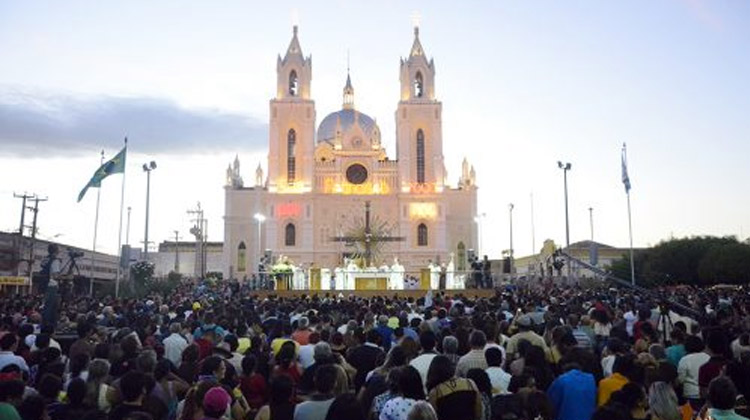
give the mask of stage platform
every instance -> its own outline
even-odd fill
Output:
[[[351,295],[368,298],[377,296],[390,297],[396,296],[408,298],[409,297],[416,299],[425,297],[427,290],[371,290],[319,290],[315,291],[311,290],[263,290],[253,291],[252,294],[265,298],[271,296],[288,298],[304,296],[313,296],[324,297],[327,295],[331,297],[342,294],[346,297]],[[478,298],[489,298],[495,296],[495,289],[453,289],[447,290],[433,291],[433,297],[439,293],[443,293],[448,296],[462,295],[462,296],[473,299]]]

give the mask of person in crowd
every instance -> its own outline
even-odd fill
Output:
[[[325,420],[337,420],[341,419],[350,420],[366,420],[366,416],[361,404],[355,396],[349,393],[345,393],[337,397],[336,398],[331,405],[325,418]]]
[[[406,366],[397,368],[400,372],[397,374],[398,380],[396,389],[391,391],[394,396],[385,402],[378,418],[380,420],[407,420],[408,414],[417,401],[424,400],[425,395],[419,373],[413,366]]]
[[[164,357],[171,362],[175,367],[179,367],[182,360],[182,354],[188,346],[187,340],[181,335],[182,327],[179,322],[173,322],[169,327],[170,335],[162,341],[164,348]]]
[[[725,376],[719,376],[711,381],[709,385],[707,394],[708,410],[709,417],[705,416],[705,406],[703,413],[698,417],[702,419],[721,420],[749,420],[745,417],[741,416],[735,412],[735,407],[737,394],[737,390],[731,380]]]
[[[337,376],[336,370],[332,364],[322,366],[316,370],[314,380],[315,388],[315,392],[311,394],[308,400],[299,404],[295,407],[294,420],[325,420],[326,415],[330,406],[333,402],[334,398],[333,392]]]
[[[124,420],[130,415],[135,412],[146,412],[146,408],[143,405],[143,401],[146,394],[146,377],[142,372],[132,371],[127,373],[120,379],[120,391],[122,395],[122,402],[113,407],[109,415],[109,420]]]
[[[268,404],[263,406],[256,415],[255,420],[294,420],[295,406],[294,402],[292,402],[294,386],[292,379],[287,375],[277,375],[270,380],[270,395]]]
[[[467,378],[474,382],[480,394],[482,402],[482,413],[481,420],[490,420],[492,414],[491,410],[492,392],[492,386],[489,378],[486,372],[479,368],[471,368],[467,374]]]
[[[597,394],[596,385],[594,377],[591,373],[584,372],[579,364],[574,362],[570,362],[563,366],[564,373],[555,379],[547,391],[547,393],[556,413],[555,420],[573,420],[590,419],[595,410]]]
[[[353,349],[347,358],[348,363],[357,370],[354,380],[354,386],[356,393],[364,385],[367,373],[375,368],[378,360],[383,360],[384,353],[378,344],[381,338],[381,334],[374,329],[372,329],[367,332],[365,343]]]
[[[460,358],[456,365],[455,374],[460,377],[465,377],[470,369],[477,368],[483,370],[488,367],[485,357],[484,352],[485,345],[487,344],[486,337],[483,331],[479,330],[474,330],[471,334],[469,339],[471,350]]]
[[[511,380],[511,375],[502,368],[503,358],[502,352],[498,349],[494,347],[490,347],[485,350],[485,356],[488,366],[486,372],[490,381],[492,389],[492,395],[506,394]]]
[[[682,415],[677,396],[671,385],[665,382],[655,382],[651,384],[648,393],[648,406],[652,416],[652,420],[682,420]]]
[[[424,401],[417,401],[414,405],[408,415],[407,420],[437,420],[437,414],[432,406],[428,402]]]
[[[703,398],[701,395],[699,384],[699,372],[701,367],[712,357],[704,351],[704,344],[700,337],[694,336],[687,336],[685,343],[686,355],[680,361],[678,365],[678,382],[682,385],[683,395],[690,403],[693,409],[697,411],[702,408],[703,402]]]
[[[612,393],[620,389],[629,382],[635,369],[635,357],[631,354],[617,357],[614,363],[613,372],[612,376],[603,379],[599,382],[597,402],[598,406],[605,405],[611,397]]]
[[[252,354],[246,354],[242,361],[242,374],[240,378],[239,388],[248,403],[249,407],[253,412],[257,412],[266,403],[267,393],[267,384],[265,378],[256,371],[257,358]]]
[[[480,419],[483,411],[481,396],[474,382],[465,378],[459,378],[454,375],[455,370],[449,359],[439,354],[431,362],[427,377],[427,387],[429,391],[428,400],[436,410],[439,420],[464,419]]]
[[[427,376],[432,361],[437,355],[435,350],[436,340],[436,334],[431,330],[426,330],[421,332],[419,337],[422,350],[420,354],[409,362],[410,366],[414,367],[419,372],[426,390]],[[450,359],[452,363],[455,363]]]

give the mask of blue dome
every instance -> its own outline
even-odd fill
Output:
[[[340,128],[343,135],[354,125],[356,117],[358,124],[367,136],[371,136],[376,126],[375,121],[367,115],[353,109],[343,109],[339,111],[334,112],[326,116],[319,125],[317,133],[317,141],[321,142],[334,139],[336,136],[337,121],[340,121]]]

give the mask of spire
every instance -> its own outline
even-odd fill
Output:
[[[424,56],[424,50],[419,39],[419,26],[415,24],[414,31],[414,40],[413,45],[410,52],[410,57],[419,56]]]
[[[354,90],[352,85],[350,75],[348,70],[347,72],[347,77],[345,86],[343,90],[343,109],[354,109]]]
[[[301,58],[303,56],[300,44],[298,38],[298,26],[294,24],[293,29],[293,37],[287,50],[286,55],[283,60],[286,61],[290,56],[297,55]]]

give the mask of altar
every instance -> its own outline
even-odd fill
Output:
[[[388,274],[379,272],[359,272],[350,274],[353,276],[355,284],[355,290],[386,290],[388,285]]]

